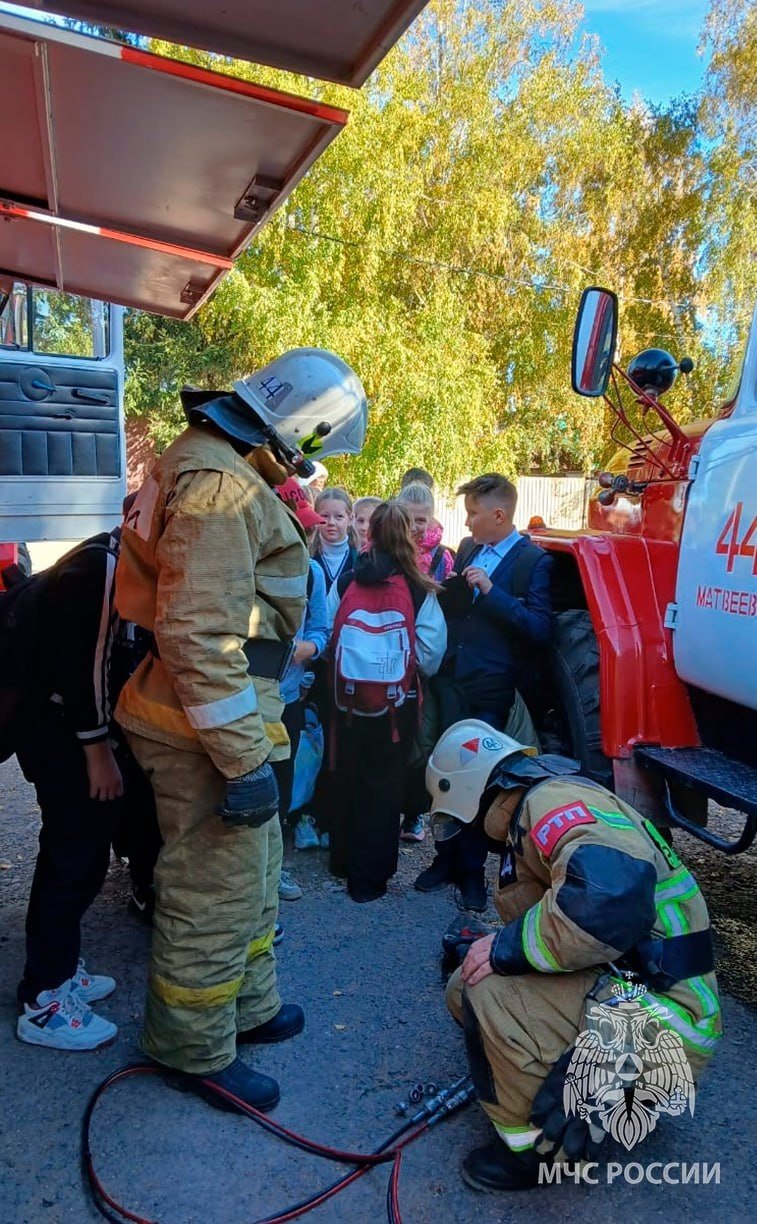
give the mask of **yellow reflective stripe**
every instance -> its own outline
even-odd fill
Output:
[[[516,1152],[523,1151],[533,1148],[542,1131],[526,1127],[508,1127],[495,1120],[491,1119],[499,1136],[510,1149]]]
[[[186,1007],[200,1010],[226,1004],[236,998],[244,980],[244,974],[229,981],[206,987],[184,987],[170,982],[159,975],[151,975],[149,989],[156,998],[169,1007]]]
[[[249,714],[257,712],[258,706],[257,695],[253,684],[248,684],[245,688],[223,698],[205,704],[184,707],[185,714],[190,724],[198,730],[212,730],[226,726]]]
[[[289,735],[283,723],[279,722],[275,723],[265,723],[264,726],[265,733],[268,738],[275,747],[286,745],[290,743]]]
[[[247,957],[248,962],[265,953],[272,947],[275,934],[275,928],[273,928],[265,935],[253,940],[248,944]]]

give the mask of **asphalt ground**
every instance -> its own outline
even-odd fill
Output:
[[[279,1079],[283,1093],[275,1119],[321,1141],[367,1152],[399,1125],[394,1106],[416,1082],[446,1084],[466,1070],[461,1037],[444,1008],[439,971],[439,936],[456,912],[451,892],[424,896],[411,889],[413,877],[430,856],[429,844],[402,849],[400,870],[385,900],[358,907],[328,875],[323,852],[287,853],[287,864],[304,886],[305,899],[282,906],[286,937],[279,949],[282,995],[305,1005],[308,1026],[301,1038],[255,1055],[254,1064]],[[478,1195],[465,1187],[458,1174],[459,1159],[472,1147],[489,1139],[489,1125],[474,1104],[406,1150],[400,1192],[404,1224],[493,1224],[508,1220],[555,1222],[613,1220],[684,1222],[743,1221],[754,1219],[755,1062],[753,893],[757,863],[753,854],[731,861],[681,837],[678,846],[697,871],[712,908],[724,996],[726,1036],[697,1093],[695,1116],[662,1120],[656,1131],[630,1154],[608,1146],[607,1156],[638,1177],[637,1168],[657,1162],[700,1166],[700,1185],[628,1184],[621,1175],[609,1186],[602,1166],[595,1186],[565,1184],[505,1197]],[[121,1028],[115,1045],[91,1054],[66,1054],[23,1045],[15,1038],[15,987],[23,961],[23,923],[39,821],[33,792],[11,761],[0,767],[0,1224],[87,1223],[99,1218],[86,1198],[79,1170],[79,1131],[82,1112],[93,1088],[113,1069],[139,1058],[138,1043],[150,934],[126,912],[127,872],[115,863],[103,891],[84,921],[84,948],[91,971],[115,975],[119,990],[98,1007]],[[245,1224],[265,1217],[335,1179],[341,1167],[308,1157],[263,1134],[249,1120],[215,1112],[198,1099],[175,1092],[157,1078],[138,1078],[115,1086],[94,1113],[93,1149],[98,1170],[110,1192],[132,1210],[161,1224]],[[316,1220],[371,1224],[385,1219],[386,1171],[378,1168],[314,1214]],[[704,1166],[720,1165],[719,1184],[701,1184]]]

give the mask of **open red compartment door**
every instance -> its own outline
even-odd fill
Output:
[[[424,7],[428,0],[226,0],[220,5],[201,0],[30,0],[30,6],[46,13],[63,13],[93,24],[102,24],[292,71],[353,86],[360,86]]]
[[[3,138],[0,162],[0,275],[54,286],[62,290],[178,318],[189,318],[212,292],[233,261],[284,200],[346,122],[347,112],[118,44],[0,13],[0,112]]]

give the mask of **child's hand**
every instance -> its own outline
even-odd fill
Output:
[[[493,585],[491,580],[485,571],[481,567],[473,566],[468,566],[463,571],[463,576],[471,589],[477,589],[483,595],[488,594],[491,590]]]
[[[301,664],[312,658],[316,653],[316,647],[315,643],[308,641],[298,640],[295,645],[293,660],[294,664]]]
[[[124,792],[123,780],[112,750],[108,741],[101,741],[96,743],[83,745],[90,788],[89,799],[103,801],[109,801],[121,797]]]

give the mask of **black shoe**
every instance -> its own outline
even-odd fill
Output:
[[[459,905],[461,909],[477,912],[484,912],[487,907],[487,888],[483,872],[479,874],[470,874],[461,878],[459,885]]]
[[[362,889],[352,889],[348,887],[348,892],[351,899],[357,903],[368,903],[385,897],[387,890],[385,886],[383,889],[370,889],[366,888]]]
[[[473,1189],[486,1192],[501,1192],[531,1189],[539,1185],[539,1164],[550,1164],[549,1157],[542,1157],[533,1149],[523,1152],[513,1152],[500,1140],[495,1140],[469,1153],[462,1163],[461,1172],[464,1181]]]
[[[423,892],[436,892],[454,881],[452,866],[438,854],[429,866],[420,873],[413,884],[416,889]]]
[[[249,1029],[237,1033],[237,1044],[271,1044],[285,1041],[297,1035],[303,1031],[305,1020],[303,1009],[296,1004],[283,1004],[278,1012],[268,1021]]]
[[[211,1085],[215,1085],[232,1094],[246,1104],[264,1112],[273,1109],[280,1100],[279,1084],[270,1077],[250,1070],[240,1058],[236,1057],[229,1066],[218,1072],[207,1075],[202,1075],[173,1072],[166,1076],[167,1082],[180,1090],[194,1092],[215,1108],[231,1112],[238,1112],[238,1106],[212,1089]]]

